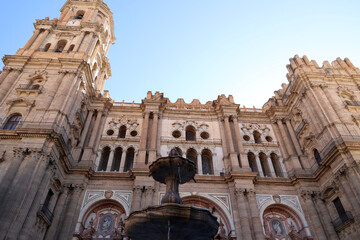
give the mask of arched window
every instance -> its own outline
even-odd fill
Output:
[[[316,149],[314,149],[313,152],[315,159],[319,166],[320,164],[321,166],[321,163],[322,159],[318,150]]]
[[[253,173],[254,172],[258,172],[256,161],[256,158],[254,153],[250,152],[247,154],[248,158],[249,165]]]
[[[270,155],[271,161],[274,167],[275,173],[277,177],[282,177],[284,176],[280,165],[280,160],[276,153],[271,153]]]
[[[56,52],[60,53],[63,52],[64,49],[67,43],[67,41],[65,40],[60,40],[57,44],[55,51]]]
[[[46,52],[50,49],[51,45],[51,43],[47,43],[45,46],[43,51]]]
[[[16,115],[12,115],[7,121],[3,128],[5,130],[14,130],[17,126],[20,121],[22,116],[19,114],[14,114]]]
[[[195,141],[196,139],[196,131],[194,127],[193,126],[190,126],[186,127],[186,141]]]
[[[119,130],[119,138],[125,138],[126,137],[126,133],[127,129],[125,125],[122,125]]]
[[[176,151],[178,152],[179,156],[182,156],[183,154],[182,150],[178,147],[175,147]]]
[[[75,17],[75,19],[83,19],[84,15],[85,15],[85,11],[79,10],[81,11],[78,11]]]
[[[68,52],[70,52],[74,50],[75,46],[73,43],[69,48]]]
[[[119,171],[120,167],[121,160],[123,152],[121,147],[119,147],[115,149],[114,157],[112,167],[111,166],[111,171]]]
[[[108,163],[109,157],[111,151],[110,147],[104,147],[102,152],[100,162],[98,167],[98,171],[106,171]]]
[[[255,143],[261,143],[261,135],[258,131],[254,131],[253,134]]]
[[[270,177],[271,175],[270,170],[268,165],[267,156],[263,153],[261,152],[259,155],[259,157],[262,169],[265,177]]]
[[[197,153],[195,149],[191,148],[187,150],[186,154],[186,158],[187,158],[195,163],[195,164],[198,170],[197,161]]]
[[[210,150],[206,149],[204,150],[203,150],[201,155],[202,159],[202,171],[204,175],[206,174],[210,174],[210,175],[214,174],[212,160],[212,154]]]
[[[135,149],[131,147],[127,150],[125,164],[124,168],[124,172],[128,172],[133,166],[133,164],[135,153]]]

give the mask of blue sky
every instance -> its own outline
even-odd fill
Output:
[[[174,102],[178,98],[184,98],[187,103],[198,97],[202,103],[216,99],[219,94],[233,94],[236,102],[242,105],[260,107],[267,101],[286,79],[288,59],[296,54],[307,55],[309,59],[316,59],[320,66],[324,60],[334,61],[337,57],[350,58],[354,65],[360,67],[360,17],[359,13],[360,1],[310,0],[297,1],[273,0],[170,0],[105,0],[114,13],[115,31],[117,39],[108,56],[112,66],[112,76],[105,85],[105,89],[110,89],[111,97],[117,101],[140,101],[145,97],[148,90],[162,92]],[[49,16],[53,18],[59,16],[59,10],[66,0],[16,0],[3,2],[0,12],[0,26],[2,33],[0,40],[0,55],[13,54],[24,45],[31,35],[34,21]]]

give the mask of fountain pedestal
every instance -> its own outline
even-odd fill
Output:
[[[216,235],[219,225],[216,218],[206,209],[184,205],[179,194],[179,184],[184,184],[194,178],[196,171],[196,167],[195,163],[185,158],[178,156],[176,151],[172,150],[169,157],[160,158],[150,165],[150,175],[157,181],[166,184],[166,193],[161,202],[163,205],[155,206],[151,206],[142,210],[132,212],[129,217],[125,220],[125,230],[128,236],[134,240],[210,240]]]

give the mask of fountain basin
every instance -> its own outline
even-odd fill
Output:
[[[142,210],[134,211],[125,221],[125,230],[129,237],[134,240],[210,240],[216,235],[219,225],[216,217],[211,214],[208,210],[187,205],[174,204],[170,203],[157,206],[151,206]]]

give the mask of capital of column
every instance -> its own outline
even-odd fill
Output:
[[[143,189],[143,187],[139,185],[137,185],[133,187],[133,189],[134,195],[138,195],[141,194],[141,193]]]
[[[154,187],[150,186],[146,186],[145,188],[146,194],[147,196],[153,194],[155,191]]]
[[[242,188],[235,188],[234,192],[237,197],[244,197],[246,192],[246,189]]]
[[[300,195],[303,200],[306,201],[312,199],[313,195],[313,192],[311,192],[313,191],[303,190]]]
[[[256,191],[254,189],[251,189],[247,190],[247,195],[251,198],[255,198],[256,196]]]

